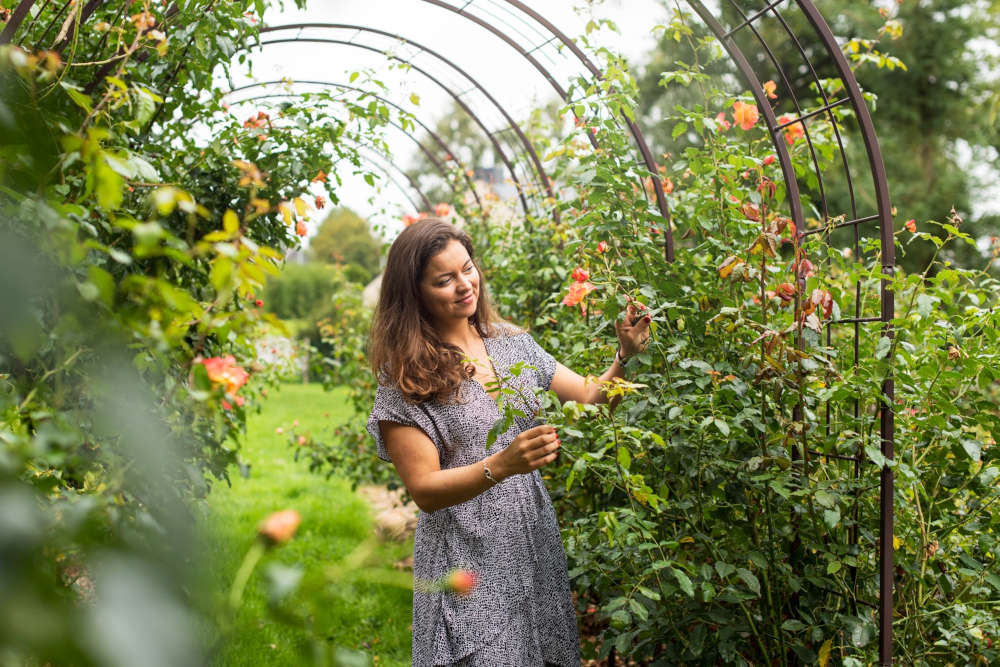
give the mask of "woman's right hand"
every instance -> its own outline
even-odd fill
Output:
[[[522,432],[512,441],[510,445],[496,455],[494,466],[499,469],[493,473],[505,478],[517,474],[529,473],[555,460],[561,443],[553,426],[543,424]]]

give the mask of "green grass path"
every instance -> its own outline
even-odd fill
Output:
[[[250,415],[242,459],[252,465],[249,478],[233,477],[233,487],[218,482],[209,495],[205,514],[198,522],[204,535],[211,579],[205,585],[214,599],[224,599],[243,558],[255,538],[256,524],[271,512],[291,508],[301,513],[302,521],[295,539],[267,554],[250,579],[232,636],[212,663],[217,666],[274,665],[305,665],[312,650],[302,630],[283,624],[268,614],[263,573],[269,563],[300,564],[308,577],[322,572],[325,566],[344,557],[373,533],[369,506],[352,492],[348,481],[309,472],[306,461],[295,462],[287,434],[276,434],[278,426],[288,431],[297,419],[299,432],[310,431],[318,435],[351,416],[344,388],[325,393],[319,385],[287,385],[271,391],[260,414]],[[368,651],[374,665],[410,665],[411,592],[399,587],[361,583],[351,584],[333,583],[313,599],[315,630],[335,645]],[[393,563],[412,553],[412,539],[405,543],[379,543],[365,564],[391,569]]]

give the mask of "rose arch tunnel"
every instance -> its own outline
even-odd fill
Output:
[[[800,236],[842,228],[837,238],[854,238],[846,246],[859,258],[864,251],[880,255],[884,276],[894,274],[892,212],[885,172],[873,123],[859,86],[834,32],[811,0],[720,0],[716,3],[687,0],[690,9],[718,41],[731,63],[730,92],[749,89],[756,99],[784,177],[787,212]],[[258,42],[238,46],[238,58],[251,60],[273,51],[309,45],[331,50],[329,60],[349,68],[362,59],[381,59],[438,92],[464,114],[489,145],[516,192],[516,204],[525,214],[558,216],[553,187],[539,150],[515,118],[511,99],[503,99],[476,61],[483,56],[475,51],[454,55],[421,35],[421,24],[394,28],[386,21],[348,22],[307,21],[263,26]],[[497,49],[508,69],[537,79],[572,108],[577,82],[599,80],[603,73],[590,55],[538,7],[548,3],[526,3],[515,0],[406,0],[420,7],[427,22],[454,21]],[[864,530],[852,529],[851,540],[859,550],[877,551],[878,600],[854,600],[878,614],[880,664],[892,664],[893,572],[893,472],[889,466],[874,472],[860,445],[853,456],[811,450],[814,457],[836,462],[846,477],[880,476],[869,493],[879,493],[879,516],[857,517]],[[404,101],[391,99],[391,91],[340,78],[327,66],[322,76],[311,72],[231,86],[226,98],[233,104],[287,100],[311,91],[349,91],[366,94],[403,114]],[[479,197],[458,150],[432,129],[434,118],[420,116],[429,110],[408,108],[412,123],[391,123],[426,158],[457,196]],[[854,308],[824,328],[828,343],[834,331],[854,338],[854,364],[859,364],[859,340],[866,336],[892,336],[893,296],[884,277],[877,289],[857,282]],[[634,173],[653,177],[649,205],[663,219],[665,258],[673,261],[674,243],[668,199],[658,174],[657,151],[649,145],[637,122],[623,115],[618,121],[634,147]],[[431,203],[415,179],[388,152],[367,145],[359,152],[416,209],[430,208]],[[0,43],[17,43],[51,0],[21,0],[13,9],[0,38]],[[890,375],[882,381],[878,439],[883,457],[893,457],[893,382]],[[783,134],[790,127],[802,128],[811,167],[796,172]],[[819,159],[819,148],[810,129],[820,122],[833,127],[833,161]],[[101,0],[88,0],[56,47],[64,50],[77,30],[104,4]],[[774,80],[787,96],[788,113],[776,118],[762,83]],[[178,70],[163,73],[161,90],[176,84]],[[91,90],[112,72],[110,61],[96,73]],[[51,20],[53,31],[73,3],[67,1]],[[834,408],[858,414],[857,398]],[[864,289],[869,303],[879,303],[877,313],[862,309]],[[807,217],[824,221],[818,229],[807,224]],[[818,94],[823,102],[818,107],[810,101]],[[839,193],[835,203],[829,193],[835,188]],[[164,23],[167,31],[184,28]],[[595,148],[602,140],[588,136]],[[862,532],[879,538],[865,541]],[[867,158],[852,162],[848,155]]]

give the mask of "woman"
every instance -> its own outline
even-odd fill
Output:
[[[573,665],[580,665],[577,623],[569,588],[566,560],[554,511],[538,469],[556,460],[560,443],[555,429],[532,418],[539,405],[532,388],[553,389],[561,401],[606,402],[600,383],[622,376],[624,365],[648,337],[649,316],[638,318],[630,305],[627,323],[617,323],[620,346],[613,363],[597,382],[590,382],[557,362],[528,335],[499,321],[491,310],[469,237],[452,224],[429,218],[406,227],[390,248],[372,329],[370,359],[380,381],[368,425],[382,459],[392,462],[421,512],[414,541],[414,579],[435,581],[457,567],[474,571],[479,583],[467,596],[415,589],[413,607],[413,665]],[[513,397],[525,414],[486,451],[487,434],[501,413],[488,390],[499,380],[517,390]],[[511,368],[520,361],[531,365],[518,373]]]

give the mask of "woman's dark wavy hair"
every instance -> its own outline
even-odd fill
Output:
[[[461,362],[465,355],[461,349],[440,339],[421,298],[420,287],[425,269],[431,258],[440,252],[453,240],[459,241],[468,252],[479,273],[479,292],[477,308],[469,320],[482,338],[490,337],[497,319],[490,306],[485,283],[469,236],[454,225],[436,218],[426,218],[409,226],[399,235],[390,248],[369,338],[369,357],[373,371],[381,382],[394,385],[406,400],[416,403],[429,400],[448,401],[457,399],[459,386],[470,374]]]

